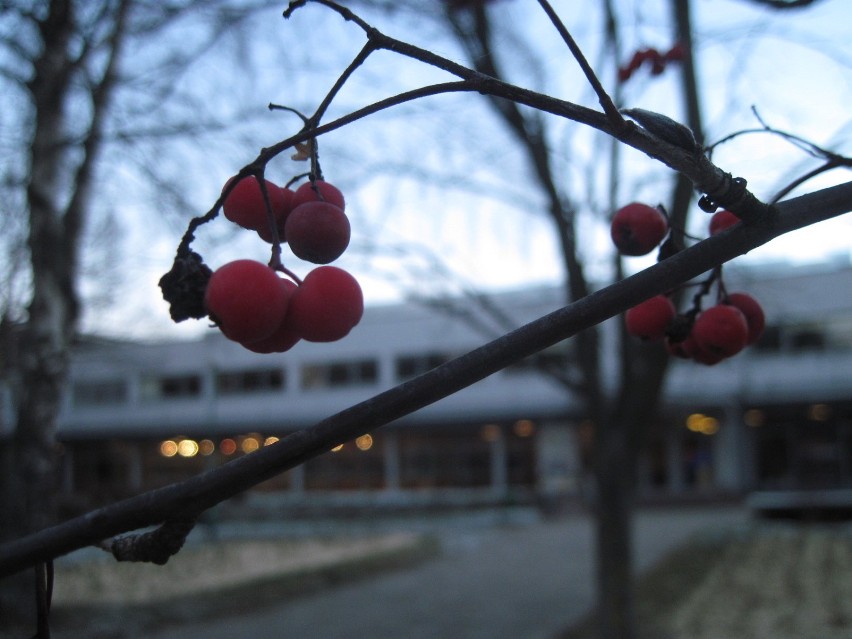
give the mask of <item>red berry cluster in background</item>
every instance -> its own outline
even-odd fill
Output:
[[[628,333],[643,340],[662,341],[671,355],[712,366],[736,354],[758,340],[765,327],[765,317],[762,307],[751,295],[743,292],[728,293],[724,287],[719,266],[692,299],[692,307],[680,314],[669,295],[658,295],[644,301],[625,312],[625,325]],[[660,209],[634,202],[619,209],[612,218],[611,237],[616,247],[624,256],[646,255],[662,242],[668,232],[668,220]],[[739,218],[729,211],[723,210],[712,215],[709,226],[709,235],[715,235],[740,222]],[[708,308],[702,309],[703,298],[710,290],[713,283],[717,284],[717,302]]]
[[[663,53],[654,48],[647,48],[636,51],[629,62],[618,69],[618,78],[622,83],[628,80],[644,65],[650,66],[651,74],[655,76],[660,75],[664,72],[668,64],[675,62],[681,62],[685,56],[685,47],[680,43],[675,43],[667,52]]]
[[[679,315],[672,300],[667,295],[657,295],[628,310],[625,315],[626,329],[629,334],[645,340],[663,341],[668,352],[674,356],[695,361],[707,365],[713,365],[740,352],[759,338],[765,326],[765,315],[760,305],[752,296],[742,292],[720,294],[717,303],[702,311],[698,300],[694,301],[693,308]]]
[[[672,355],[707,365],[713,365],[740,352],[759,338],[765,328],[765,316],[762,308],[755,298],[744,292],[722,293],[716,304],[702,311],[696,305],[688,312],[675,318],[664,338],[667,349]]]
[[[295,191],[264,180],[264,190],[254,176],[243,178],[229,190],[221,205],[226,218],[244,228],[254,231],[267,242],[286,242],[297,257],[322,266],[312,269],[301,281],[290,273],[280,273],[270,266],[250,259],[240,259],[225,264],[211,274],[204,290],[204,305],[208,314],[226,337],[257,353],[285,352],[302,339],[315,342],[336,341],[346,336],[362,317],[364,308],[362,291],[356,279],[343,269],[328,264],[342,255],[350,241],[350,223],[344,212],[345,200],[338,188],[323,180],[314,180],[301,185]],[[232,179],[224,187],[230,188]]]
[[[304,260],[319,264],[327,264],[337,259],[348,247],[351,232],[349,220],[345,214],[345,200],[339,189],[327,182],[320,180],[304,183],[294,191],[265,180],[265,186],[271,209],[276,233],[280,242],[287,242],[295,255]],[[223,203],[223,212],[226,218],[246,229],[256,231],[261,238],[270,243],[274,241],[273,229],[260,184],[254,176],[248,176],[236,184],[227,195]],[[225,188],[231,184],[230,179]]]

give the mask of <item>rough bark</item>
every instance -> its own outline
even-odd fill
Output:
[[[72,0],[52,0],[43,19],[37,22],[41,48],[33,61],[34,72],[27,85],[33,116],[26,195],[29,228],[28,243],[32,289],[25,322],[16,345],[17,359],[15,363],[16,421],[9,453],[10,464],[5,483],[3,537],[22,535],[54,523],[57,512],[57,478],[58,458],[56,428],[68,372],[70,350],[79,314],[79,299],[76,287],[80,238],[90,201],[94,165],[102,143],[104,117],[114,85],[114,76],[129,2],[118,2],[112,14],[104,14],[111,24],[105,68],[90,90],[91,121],[73,157],[69,143],[69,105],[75,96],[73,83],[86,62],[87,47],[75,54],[75,38],[79,36],[76,6]],[[6,586],[0,613],[34,618],[28,604],[30,584]]]

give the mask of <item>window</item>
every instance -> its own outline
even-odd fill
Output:
[[[397,358],[395,365],[396,378],[401,381],[415,377],[445,363],[452,358],[449,354],[433,352],[429,353],[409,355]]]
[[[756,344],[757,349],[764,352],[778,352],[829,351],[833,352],[847,350],[852,348],[852,321],[844,317],[822,319],[819,323],[802,323],[779,326],[767,326]]]
[[[790,339],[790,345],[793,350],[822,350],[825,345],[825,337],[822,331],[811,328],[809,329],[800,329],[793,332]]]
[[[161,399],[185,399],[200,396],[202,387],[202,380],[199,374],[173,376],[145,378],[142,383],[141,394],[143,398],[148,400]]]
[[[115,405],[124,403],[128,400],[127,383],[123,380],[94,380],[75,382],[72,387],[72,401],[75,406],[96,406]]]
[[[755,348],[759,351],[768,352],[775,352],[781,350],[782,338],[781,329],[777,326],[767,325],[759,339],[755,344]]]
[[[828,336],[828,341],[832,350],[849,350],[852,346],[852,317],[842,316],[838,316],[827,320],[824,324],[824,327]]]
[[[283,369],[259,369],[251,370],[219,373],[216,377],[216,392],[223,395],[230,395],[277,391],[283,389],[285,385],[285,377]]]
[[[302,370],[302,389],[334,388],[374,384],[378,379],[378,362],[373,359],[364,359],[324,364],[314,364],[305,366]]]
[[[508,375],[528,373],[540,373],[544,371],[552,370],[563,371],[567,370],[571,362],[570,354],[567,347],[562,344],[546,349],[541,352],[527,357],[503,370]]]

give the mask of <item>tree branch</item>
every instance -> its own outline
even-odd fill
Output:
[[[292,433],[277,443],[190,479],[116,503],[0,546],[0,578],[119,534],[171,520],[189,520],[205,510],[276,475],[330,450],[333,446],[403,417],[465,388],[506,367],[620,313],[647,298],[672,289],[783,234],[852,211],[852,181],[777,204],[778,215],[753,224],[736,225],[638,273],[538,319],[422,375],[353,406],[306,429]]]
[[[612,99],[606,91],[580,48],[553,8],[547,0],[539,0],[540,5],[568,47],[580,66],[589,83],[595,92],[604,111],[617,129],[625,126],[625,121]]]
[[[776,10],[783,10],[804,8],[817,3],[820,0],[750,0],[753,4],[757,4]]]

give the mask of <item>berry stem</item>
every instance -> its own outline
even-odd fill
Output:
[[[714,282],[721,280],[722,266],[717,266],[712,269],[706,279],[699,283],[699,289],[692,298],[692,307],[688,313],[689,316],[695,317],[702,309],[702,298],[709,293]]]
[[[270,227],[272,243],[272,257],[270,263],[271,266],[276,263],[280,263],[281,250],[280,241],[275,214],[273,210],[266,183],[264,170],[265,166],[261,166],[255,176],[258,182],[265,205],[267,216],[267,221]]]
[[[271,263],[270,266],[276,270],[285,274],[298,285],[301,286],[303,281],[292,271],[283,265],[279,259],[278,264],[273,267]]]

